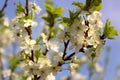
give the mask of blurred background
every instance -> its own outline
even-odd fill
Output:
[[[106,44],[103,51],[101,56],[102,56],[100,60],[102,66],[107,65],[106,72],[104,76],[105,76],[105,79],[103,80],[115,80],[116,77],[118,74],[119,78],[119,79],[116,79],[116,80],[120,80],[120,40],[120,36],[119,36],[115,39],[117,40],[108,40],[107,39]],[[101,11],[102,15],[102,20],[104,23],[105,25],[105,21],[108,19],[110,20],[112,25],[118,30],[120,30],[120,0],[104,0],[102,1],[103,7]],[[85,0],[51,0],[54,1],[55,5],[57,5],[61,7],[65,7],[63,15],[68,16],[69,16],[68,11],[68,9],[70,9],[74,11],[76,7],[71,5],[73,1],[79,1],[85,3]],[[15,10],[16,2],[20,1],[24,4],[25,4],[25,0],[9,0],[8,3],[8,5],[5,11],[6,16],[10,19],[14,18],[15,14]],[[45,0],[36,0],[37,4],[40,5],[40,6],[42,9],[40,16],[45,12],[44,3]],[[35,34],[34,32],[39,31],[38,31],[39,27],[37,28],[38,27],[34,28],[33,29],[33,37],[36,38],[38,36],[36,32]],[[0,0],[0,9],[4,3],[4,0]],[[63,75],[67,75],[69,73],[67,72],[63,72],[59,74]],[[109,59],[109,60],[106,65],[105,60],[106,62],[105,58],[108,57]],[[108,46],[110,47],[110,52],[106,51]],[[86,72],[84,72],[86,69],[87,68],[83,68],[83,75],[84,74],[86,74]],[[59,80],[60,76],[57,76],[57,79]],[[42,20],[38,20],[39,24],[41,21]],[[34,0],[30,0],[32,1]]]

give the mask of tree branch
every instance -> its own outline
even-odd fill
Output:
[[[28,0],[26,0],[26,4],[25,8],[26,10],[26,14],[24,15],[28,16],[29,11],[28,6]]]
[[[8,0],[5,0],[5,2],[1,10],[0,9],[0,13],[4,13],[3,12],[7,6],[7,4]]]
[[[65,61],[70,60],[75,54],[75,52],[74,52],[68,56],[63,60]],[[79,52],[83,52],[84,54],[84,44],[83,46],[79,51]],[[89,48],[94,47],[92,45],[88,45],[87,48]]]
[[[31,26],[29,26],[24,29],[26,30],[28,34],[30,39],[32,39],[32,37]],[[26,0],[26,6],[25,7],[26,11],[25,16],[27,17],[29,13],[28,4],[28,0]],[[34,52],[35,51],[31,50],[31,56],[28,58],[34,62]]]
[[[3,68],[2,57],[2,53],[0,53],[0,72],[1,76],[0,74],[0,80],[4,80],[4,78],[2,72]]]
[[[64,52],[62,57],[63,61],[66,54],[66,51],[70,40],[66,41],[68,42],[64,42]]]
[[[64,59],[64,61],[72,59],[70,58],[75,55],[75,52],[74,52],[68,56]]]

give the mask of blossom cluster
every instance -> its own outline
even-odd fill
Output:
[[[25,0],[26,2],[25,6],[19,1],[16,6],[16,16],[12,19],[9,22],[9,19],[5,17],[0,17],[0,21],[4,21],[0,23],[0,59],[5,58],[4,52],[5,53],[3,48],[9,45],[11,46],[13,45],[9,43],[15,43],[17,48],[17,51],[15,55],[11,54],[8,56],[6,56],[10,58],[6,60],[8,60],[9,68],[4,70],[0,72],[3,80],[5,78],[3,77],[8,77],[12,80],[56,80],[56,75],[60,72],[66,70],[70,71],[68,76],[64,76],[61,80],[87,80],[86,76],[79,72],[84,64],[87,64],[89,73],[92,77],[98,73],[101,74],[103,73],[103,69],[102,67],[97,61],[100,56],[102,50],[105,43],[105,39],[108,38],[112,38],[117,35],[117,31],[111,26],[109,21],[106,22],[106,25],[104,25],[101,19],[102,15],[98,9],[98,6],[100,6],[101,2],[95,2],[95,0],[91,3],[92,0],[86,0],[86,4],[85,4],[78,2],[73,2],[73,6],[74,5],[78,7],[76,11],[69,11],[70,16],[69,17],[65,17],[62,13],[64,9],[65,8],[58,7],[54,7],[53,3],[48,0],[45,3],[46,12],[41,16],[42,15],[39,16],[40,13],[42,9],[41,8],[38,4],[35,4],[38,2],[30,2],[27,0]],[[40,31],[35,33],[39,33],[37,38],[34,38],[34,36],[33,29],[40,26]],[[0,60],[0,67],[4,67],[1,65],[5,62],[4,60]],[[37,22],[38,18],[43,24],[41,25]],[[91,73],[91,70],[95,71],[93,72],[95,73]],[[19,71],[15,70],[19,68]],[[96,3],[100,5],[95,5]],[[111,32],[107,30],[111,30],[112,34]],[[79,55],[84,54],[81,56]],[[2,14],[1,12],[0,15]]]

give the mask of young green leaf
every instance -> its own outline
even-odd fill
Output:
[[[20,62],[20,58],[19,58],[16,56],[12,57],[14,58],[9,59],[8,63],[9,62],[10,69],[13,70],[18,66]]]
[[[83,3],[79,2],[73,2],[72,5],[74,5],[78,7],[83,10],[84,10],[85,6]]]
[[[90,11],[97,11],[101,10],[102,6],[102,0],[86,0],[86,5],[85,10]]]
[[[23,13],[25,11],[24,8],[20,2],[18,2],[16,12],[18,14]]]
[[[35,56],[37,60],[40,56],[40,50],[36,50],[35,52]]]
[[[114,26],[111,26],[111,22],[108,20],[107,19],[106,23],[103,34],[104,36],[104,38],[113,39],[115,35],[116,37],[118,34],[118,32],[119,31],[115,30]]]

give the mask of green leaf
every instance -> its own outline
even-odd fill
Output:
[[[53,3],[49,1],[46,1],[44,5],[46,8],[46,10],[52,10],[53,6]]]
[[[73,19],[73,17],[75,14],[75,12],[74,12],[70,10],[69,9],[69,14],[71,19]]]
[[[0,18],[1,18],[5,15],[3,13],[0,13]]]
[[[38,59],[40,56],[40,50],[41,49],[35,51],[35,57]]]
[[[115,30],[114,26],[111,26],[111,22],[108,20],[107,19],[106,23],[103,34],[104,36],[105,37],[103,38],[114,39],[114,36],[118,36],[118,32],[119,31]]]
[[[64,11],[64,8],[55,7],[52,12],[54,12],[52,13],[56,16],[54,17],[58,17],[61,16],[63,11]]]
[[[18,66],[20,62],[20,58],[19,58],[16,56],[14,56],[14,57],[8,60],[10,68],[13,70]]]
[[[90,62],[89,64],[88,62],[89,68],[93,68],[95,64],[94,62]]]
[[[83,11],[85,7],[85,5],[83,3],[79,2],[73,2],[72,5],[74,5],[82,9]]]
[[[70,22],[70,18],[63,17],[63,19],[62,17],[63,23],[69,23]]]
[[[90,11],[96,11],[97,9],[97,11],[101,10],[102,6],[102,0],[86,0],[86,5],[85,10]]]
[[[58,27],[52,27],[54,28],[50,28],[49,31],[49,36],[52,38],[56,37],[57,31],[58,33]]]
[[[23,13],[25,11],[24,8],[20,2],[18,2],[16,12],[18,14]]]
[[[63,13],[64,8],[58,7],[56,6],[55,8],[52,2],[49,1],[51,0],[47,0],[45,3],[46,10],[47,14],[47,16],[44,16],[42,17],[46,22],[49,27],[53,27],[55,25],[56,19],[61,17],[62,15],[62,11]]]
[[[40,39],[41,41],[41,37],[40,37],[36,39],[36,45],[39,45]]]

